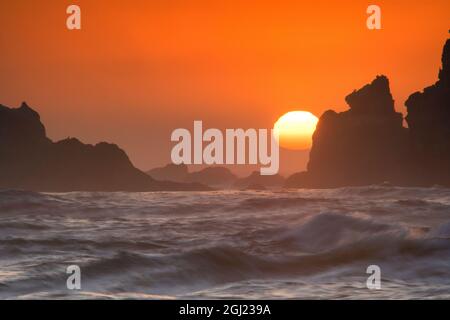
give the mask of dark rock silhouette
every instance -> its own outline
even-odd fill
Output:
[[[206,186],[198,184],[181,184],[172,182],[156,181],[133,166],[125,152],[115,145],[102,142],[94,146],[85,144],[74,138],[70,138],[54,143],[46,137],[45,128],[41,122],[38,114],[24,102],[20,108],[13,109],[0,105],[0,188],[6,188],[25,189],[35,191],[61,192],[70,191],[142,191],[165,190],[208,190]]]
[[[179,165],[169,164],[163,167],[153,169],[147,172],[151,177],[161,179],[159,180],[178,181],[188,183],[200,183],[214,188],[227,189],[229,188],[234,189],[236,188],[246,190],[262,190],[268,187],[280,187],[284,185],[285,179],[280,174],[269,176],[262,176],[259,171],[254,171],[248,176],[243,178],[239,178],[226,167],[215,166],[207,167],[195,172],[189,172],[186,165]]]
[[[450,38],[445,44],[442,56],[442,68],[439,73],[438,80],[435,84],[424,89],[423,92],[417,92],[411,95],[405,103],[408,111],[406,119],[409,128],[412,152],[415,162],[413,163],[417,181],[422,184],[435,184],[450,185]]]
[[[442,57],[442,68],[439,73],[439,79],[436,84],[410,96],[406,102],[408,113],[407,118],[408,128],[404,128],[402,115],[394,111],[394,102],[390,92],[388,79],[384,76],[379,76],[370,84],[348,95],[345,99],[351,109],[343,112],[326,111],[321,117],[313,137],[313,142],[307,171],[294,174],[286,180],[286,187],[333,187],[378,184],[389,182],[396,185],[429,186],[436,184],[450,186],[450,40],[447,40]]]
[[[275,187],[280,187],[284,185],[285,181],[284,177],[278,174],[274,175],[266,175],[268,176],[261,175],[259,171],[255,171],[248,176],[237,180],[234,185],[235,187],[243,189],[247,189],[252,186]]]
[[[184,181],[193,183],[195,182],[205,184],[209,186],[216,187],[227,187],[233,184],[237,179],[236,175],[233,174],[229,169],[222,167],[208,167],[199,171],[190,173]]]
[[[442,66],[435,84],[411,95],[406,102],[408,128],[403,127],[403,116],[395,110],[387,76],[379,76],[369,84],[345,97],[349,110],[340,113],[330,110],[325,112],[321,117],[314,135],[307,171],[294,174],[285,181],[280,175],[262,177],[258,171],[245,178],[238,179],[226,168],[209,168],[189,174],[186,166],[168,166],[151,170],[148,175],[135,168],[124,151],[116,145],[102,142],[96,145],[84,144],[73,137],[55,143],[48,139],[38,113],[24,103],[17,110],[0,105],[0,188],[16,188],[37,191],[142,191],[165,190],[209,190],[207,186],[197,183],[180,183],[189,181],[206,183],[212,185],[231,184],[239,188],[288,186],[321,188],[390,183],[394,185],[423,186],[439,185],[450,186],[450,40],[446,41],[442,56]],[[161,179],[174,181],[158,181],[148,176]]]
[[[307,173],[294,174],[287,181],[287,186],[328,187],[337,187],[347,185],[361,185],[379,183],[401,175],[402,170],[401,165],[405,155],[406,140],[407,134],[402,125],[402,115],[394,110],[394,101],[390,92],[388,79],[384,76],[379,76],[370,84],[352,93],[345,98],[351,110],[340,113],[332,111],[326,111],[320,119],[313,137],[313,144],[310,154]]]
[[[189,174],[187,165],[183,164],[178,165],[172,164],[167,164],[166,166],[162,167],[155,168],[148,171],[147,172],[148,175],[157,180],[164,180],[178,182],[184,182]]]
[[[230,170],[224,167],[220,167],[216,166],[212,167],[207,167],[201,170],[194,172],[189,172],[188,167],[184,164],[179,165],[171,164],[167,164],[166,166],[150,170],[146,173],[155,179],[188,183],[199,183],[213,187],[229,187],[237,180],[237,176],[233,174]]]

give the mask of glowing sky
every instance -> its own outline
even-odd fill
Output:
[[[173,129],[181,127],[191,128],[194,120],[203,120],[205,126],[219,128],[271,128],[280,115],[292,110],[307,110],[319,116],[327,109],[345,110],[344,96],[372,80],[378,74],[386,74],[390,79],[397,110],[404,112],[404,102],[408,95],[434,82],[437,77],[442,47],[448,36],[450,17],[450,0],[420,1],[373,1],[382,8],[382,31],[369,31],[365,26],[367,6],[373,2],[356,0],[348,1],[194,1],[169,0],[152,1],[84,0],[80,1],[19,0],[0,2],[0,104],[18,106],[24,99],[40,113],[52,140],[74,136],[89,144],[104,140],[117,143],[125,149],[137,167],[147,169],[170,161],[170,134]],[[79,4],[82,10],[82,31],[67,31],[65,23],[68,4]]]

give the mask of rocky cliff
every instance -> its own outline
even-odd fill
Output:
[[[307,173],[297,174],[289,178],[287,182],[289,186],[301,185],[311,187],[337,187],[347,185],[359,185],[379,183],[401,175],[401,163],[405,155],[406,130],[402,124],[402,115],[394,110],[394,101],[390,92],[388,79],[384,76],[378,76],[373,82],[350,94],[345,99],[349,107],[348,111],[337,113],[331,110],[324,113],[320,119],[313,137],[313,144],[310,154]]]
[[[164,190],[204,190],[209,188],[198,184],[184,184],[169,182],[156,181],[133,166],[125,152],[116,145],[103,142],[96,145],[84,144],[74,138],[66,139],[55,143],[47,138],[45,128],[40,120],[39,114],[23,103],[20,108],[13,109],[0,105],[0,188],[14,188],[38,191],[141,191]]]
[[[295,174],[287,179],[286,187],[332,187],[377,184],[387,181],[397,185],[422,186],[430,186],[436,184],[450,186],[450,40],[446,42],[442,57],[442,68],[439,73],[439,80],[433,85],[410,96],[406,102],[408,114],[406,118],[408,129],[402,126],[403,119],[401,114],[396,112],[387,77],[379,76],[371,83],[345,97],[350,109],[339,114],[331,110],[323,113],[313,137],[313,142],[307,171]]]
[[[426,88],[421,92],[417,92],[411,95],[405,103],[408,111],[406,118],[410,132],[411,156],[414,161],[413,165],[416,173],[416,180],[424,184],[435,184],[450,185],[450,38],[445,44],[442,56],[442,67],[439,73],[438,80],[435,84]]]

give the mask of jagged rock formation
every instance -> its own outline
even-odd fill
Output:
[[[326,111],[320,119],[313,137],[313,144],[310,154],[307,173],[297,174],[289,178],[287,182],[288,186],[301,185],[311,187],[337,187],[347,185],[359,185],[379,183],[401,175],[401,163],[405,156],[406,129],[402,125],[402,115],[394,110],[394,101],[390,92],[388,79],[384,76],[379,76],[371,83],[347,96],[346,101],[350,108],[347,112],[337,113],[333,111]]]
[[[125,152],[115,145],[102,142],[94,146],[84,144],[74,138],[67,139],[54,143],[46,136],[45,128],[40,120],[39,114],[23,103],[20,108],[13,109],[0,105],[0,188],[9,189],[25,189],[35,191],[61,192],[68,191],[141,191],[164,190],[207,190],[207,186],[196,184],[184,184],[156,181],[133,166]]]
[[[340,113],[328,110],[321,117],[313,137],[313,145],[307,171],[295,174],[287,178],[286,187],[331,187],[379,184],[388,181],[395,185],[428,186],[436,184],[450,186],[450,40],[447,40],[442,57],[442,68],[439,73],[439,80],[432,86],[410,96],[406,102],[408,113],[407,117],[408,129],[402,126],[402,115],[394,111],[394,103],[389,88],[389,80],[384,76],[377,77],[372,83],[346,97],[350,110]]]
[[[442,68],[439,73],[438,80],[435,84],[424,89],[423,92],[417,92],[411,95],[405,103],[408,111],[406,119],[410,132],[411,156],[415,160],[413,164],[416,175],[416,181],[421,184],[435,184],[450,185],[450,38],[445,44],[442,56]]]

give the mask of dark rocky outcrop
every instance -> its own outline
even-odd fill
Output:
[[[45,128],[40,120],[39,115],[24,102],[20,108],[13,109],[0,105],[0,188],[61,192],[66,191],[142,191],[165,190],[202,190],[209,189],[205,186],[197,184],[182,184],[170,182],[156,181],[133,166],[125,152],[116,145],[102,142],[94,146],[85,144],[74,138],[70,138],[55,143],[46,137]]]
[[[442,68],[439,73],[439,79],[436,84],[410,96],[406,103],[408,113],[407,117],[408,129],[402,126],[402,115],[394,111],[394,102],[390,92],[388,79],[384,76],[379,76],[370,84],[348,95],[345,99],[351,109],[344,112],[327,111],[321,117],[313,137],[313,142],[307,171],[295,174],[286,180],[286,187],[331,187],[379,184],[388,181],[394,185],[429,186],[436,184],[450,186],[450,40],[447,40],[442,57]]]
[[[411,155],[415,162],[413,163],[417,181],[422,184],[435,184],[450,185],[450,38],[445,44],[442,56],[442,68],[439,73],[438,80],[435,84],[424,89],[423,92],[417,92],[411,95],[405,103],[408,111],[406,119],[410,131]]]
[[[402,174],[401,168],[402,160],[405,156],[406,129],[402,125],[402,115],[394,110],[394,101],[390,92],[388,79],[384,76],[379,76],[370,84],[352,93],[345,98],[350,108],[348,111],[337,113],[333,111],[326,111],[320,119],[313,137],[313,144],[310,154],[307,173],[296,174],[287,180],[287,186],[293,186],[298,185],[310,187],[337,187],[347,185],[359,185],[380,183]]]

